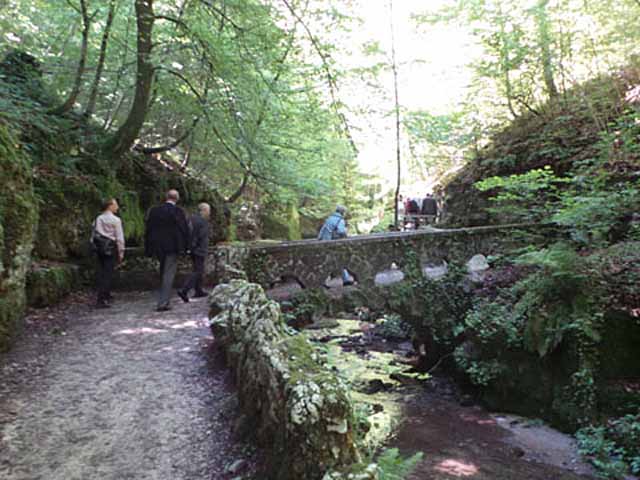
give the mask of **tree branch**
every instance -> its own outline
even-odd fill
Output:
[[[192,134],[196,127],[200,119],[198,116],[194,121],[191,127],[185,131],[185,133],[172,142],[166,145],[158,147],[145,147],[140,144],[136,144],[134,147],[135,150],[141,152],[145,154],[151,154],[162,153],[171,150],[175,148]]]
[[[59,115],[66,113],[72,109],[80,93],[83,74],[85,70],[88,47],[88,41],[91,21],[95,14],[90,17],[87,10],[86,0],[80,0],[80,8],[79,12],[82,18],[82,39],[80,57],[72,90],[64,103],[60,106],[51,110],[49,113]],[[66,1],[77,11],[79,10],[68,0]]]
[[[85,111],[84,116],[88,118],[92,115],[95,109],[100,81],[104,67],[106,57],[106,53],[108,44],[111,27],[114,19],[116,7],[116,0],[110,0],[108,15],[101,42],[98,62],[94,79],[90,92],[89,97]]]
[[[225,12],[214,6],[213,3],[207,0],[201,0],[199,1],[209,9],[220,16],[220,18],[224,20],[230,24],[238,31],[242,32],[244,29],[236,23],[228,16],[227,16]]]
[[[320,57],[323,69],[324,69],[332,100],[332,105],[341,121],[343,127],[342,129],[350,144],[355,154],[358,150],[351,134],[351,130],[345,115],[339,108],[338,93],[338,87],[336,81],[329,65],[329,57],[322,50],[321,46],[309,27],[297,13],[288,0],[282,0],[285,5],[292,15],[303,27],[306,32],[313,47]]]

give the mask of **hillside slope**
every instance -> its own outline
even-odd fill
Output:
[[[516,119],[493,137],[488,145],[470,162],[445,183],[443,188],[445,201],[446,221],[447,225],[468,226],[503,223],[513,219],[486,210],[491,205],[488,199],[494,191],[482,192],[474,187],[475,183],[494,176],[516,175],[549,166],[555,175],[566,178],[591,177],[607,172],[611,174],[609,181],[625,182],[640,179],[639,127],[640,95],[640,64],[627,67],[614,75],[599,77],[566,92],[560,100],[543,105],[536,114],[529,113]]]

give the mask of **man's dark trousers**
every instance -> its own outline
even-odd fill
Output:
[[[195,290],[195,294],[200,296],[204,294],[202,287],[203,280],[205,267],[205,256],[191,254],[193,265],[193,272],[189,276],[183,286],[182,290],[186,295],[193,287]]]
[[[157,308],[164,308],[169,306],[172,291],[173,283],[177,268],[177,264],[178,254],[166,254],[159,257],[160,264],[161,286],[158,295]]]
[[[97,290],[98,294],[97,299],[98,303],[106,302],[110,296],[110,292],[113,275],[117,260],[117,256],[115,255],[105,256],[107,255],[98,254],[98,259],[99,267],[97,277]]]

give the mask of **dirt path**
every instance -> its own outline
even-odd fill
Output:
[[[184,480],[223,479],[233,477],[225,468],[246,455],[245,448],[233,441],[231,431],[235,409],[235,400],[226,372],[217,359],[208,328],[206,298],[186,304],[175,300],[173,312],[155,313],[150,294],[131,295],[118,299],[113,309],[99,311],[76,305],[34,320],[11,353],[0,357],[0,477],[4,480]],[[242,469],[251,469],[251,458]]]

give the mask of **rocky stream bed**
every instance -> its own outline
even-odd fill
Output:
[[[404,455],[408,456],[421,451],[424,457],[408,480],[442,480],[466,478],[481,480],[569,480],[594,478],[592,468],[580,459],[573,438],[546,426],[541,421],[504,414],[492,414],[474,402],[473,398],[460,392],[452,380],[436,373],[432,376],[415,372],[411,365],[412,347],[410,342],[384,340],[377,336],[370,323],[353,320],[324,320],[305,332],[326,352],[328,362],[347,380],[354,390],[353,396],[373,426],[368,435],[371,444],[380,448],[396,447]]]

